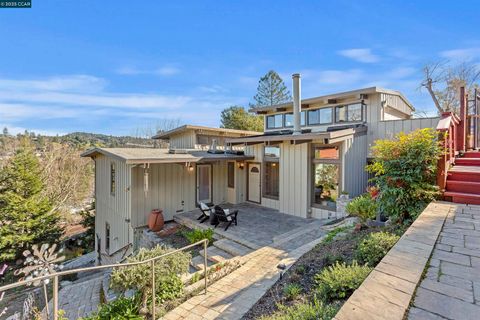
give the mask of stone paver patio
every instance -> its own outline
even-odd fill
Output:
[[[450,212],[445,223],[435,246],[426,275],[417,289],[415,298],[407,319],[415,320],[420,319],[480,319],[480,206],[466,205],[457,205],[455,210]]]

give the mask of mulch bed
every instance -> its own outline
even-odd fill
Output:
[[[332,264],[339,259],[346,262],[353,261],[355,249],[359,240],[368,234],[377,230],[370,228],[368,229],[354,232],[345,236],[338,235],[333,241],[326,243],[321,243],[305,254],[286,272],[281,280],[279,279],[249,311],[242,319],[246,320],[257,319],[262,316],[272,315],[278,309],[277,304],[281,304],[288,306],[299,303],[309,301],[315,286],[314,277],[319,272],[325,267]],[[295,283],[301,286],[303,293],[293,300],[288,300],[284,297],[283,292],[284,288],[290,283]]]

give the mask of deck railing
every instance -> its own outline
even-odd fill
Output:
[[[111,268],[128,267],[146,264],[150,265],[152,272],[152,277],[151,281],[152,285],[152,306],[151,311],[152,319],[156,319],[155,303],[155,274],[154,270],[156,261],[167,256],[186,250],[199,245],[203,243],[204,259],[204,284],[205,288],[203,292],[207,293],[207,250],[208,240],[205,239],[173,251],[142,261],[137,262],[121,263],[74,269],[58,272],[48,275],[20,281],[0,287],[0,295],[8,290],[23,286],[28,286],[34,281],[43,281],[49,279],[53,279],[53,293],[52,297],[53,311],[53,319],[58,320],[58,308],[59,310],[58,301],[59,277],[72,274],[83,272],[102,270]],[[46,304],[50,303],[47,300]]]
[[[450,166],[454,164],[455,158],[459,151],[458,136],[461,129],[460,123],[461,123],[460,119],[454,112],[444,112],[436,128],[439,133],[439,139],[441,142],[444,151],[438,162],[437,183],[441,190],[445,189],[447,177],[447,173]]]

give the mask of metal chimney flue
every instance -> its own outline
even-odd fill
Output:
[[[301,83],[300,74],[297,73],[292,75],[293,89],[293,103],[294,125],[294,130],[293,134],[295,135],[297,134],[301,134]]]

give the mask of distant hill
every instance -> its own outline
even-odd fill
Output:
[[[160,147],[161,142],[156,140],[145,138],[141,138],[129,136],[116,136],[92,133],[80,132],[74,132],[62,136],[54,137],[47,137],[53,140],[58,140],[58,142],[67,143],[77,146],[106,147]]]

